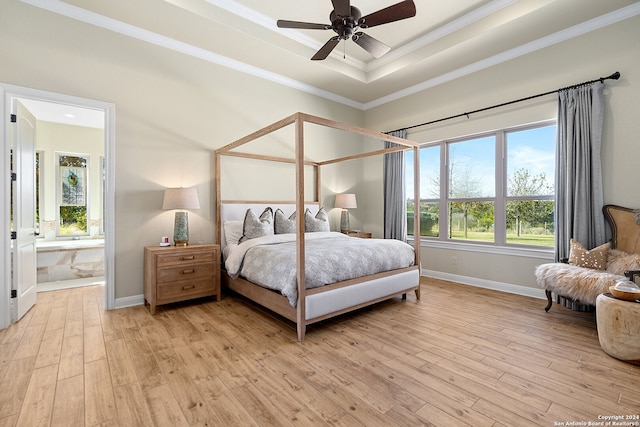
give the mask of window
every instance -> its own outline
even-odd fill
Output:
[[[420,217],[421,221],[420,234],[422,238],[502,245],[554,246],[554,178],[556,125],[547,123],[542,125],[502,130],[488,134],[440,142],[420,149]],[[407,182],[407,228],[409,235],[413,234],[413,151],[406,154]]]
[[[58,236],[88,235],[87,221],[88,215],[87,192],[87,174],[88,156],[65,154],[58,154],[58,195],[57,199],[58,215]]]
[[[420,184],[421,192],[424,196],[420,199],[420,236],[439,237],[439,210],[440,188],[440,151],[439,147],[427,147],[420,150]],[[407,202],[407,231],[409,235],[413,235],[414,218],[413,189],[413,165],[414,152],[411,150],[405,152],[405,173],[408,178],[407,183],[409,187],[406,194],[411,195]]]

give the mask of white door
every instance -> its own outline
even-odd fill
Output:
[[[16,238],[13,242],[13,271],[12,290],[16,291],[15,296],[12,300],[12,322],[18,321],[36,302],[37,279],[36,268],[37,259],[36,244],[36,226],[35,191],[36,187],[35,170],[35,118],[16,100],[12,101],[12,111],[16,116],[16,122],[11,124],[12,128],[13,162],[16,180],[13,187],[13,219]]]

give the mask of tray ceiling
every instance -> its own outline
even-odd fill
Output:
[[[391,47],[391,51],[377,60],[350,40],[341,42],[325,61],[313,61],[309,59],[334,33],[330,30],[295,30],[278,28],[275,22],[279,19],[329,24],[329,15],[333,8],[330,0],[301,1],[297,0],[266,1],[262,0],[113,0],[106,2],[31,0],[22,1],[38,7],[212,62],[365,110],[560,42],[640,14],[640,1],[618,0],[481,0],[415,1],[417,12],[415,17],[362,30]],[[351,0],[364,15],[394,4],[398,0]]]

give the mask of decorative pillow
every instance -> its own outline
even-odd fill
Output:
[[[281,209],[276,209],[274,216],[274,228],[275,234],[296,233],[296,212],[294,211],[292,215],[287,218],[284,213]]]
[[[268,206],[259,217],[250,209],[247,210],[243,224],[243,234],[238,243],[251,239],[274,234],[273,215],[273,210]]]
[[[239,240],[243,235],[243,221],[239,220],[234,221],[224,221],[224,225],[225,239],[227,245],[238,244]]]
[[[321,207],[315,217],[308,208],[305,212],[305,232],[326,232],[330,231],[330,228],[327,214],[323,207]]]
[[[620,275],[624,275],[624,272],[628,270],[640,270],[640,254],[629,253],[615,249],[611,249],[608,254],[606,270],[613,274]]]
[[[572,265],[599,270],[604,270],[607,265],[607,258],[610,247],[610,242],[606,243],[590,250],[588,250],[581,244],[573,239],[570,240],[570,253],[568,263]]]

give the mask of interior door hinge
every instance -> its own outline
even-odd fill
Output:
[[[13,289],[11,291],[11,298],[17,298],[17,290]]]
[[[12,240],[16,240],[17,238],[17,232],[15,231],[11,231],[11,238]]]
[[[15,114],[11,114],[10,116],[10,120],[12,123],[16,123],[17,121],[17,115]]]
[[[15,172],[11,172],[11,181],[17,181],[17,174]]]

